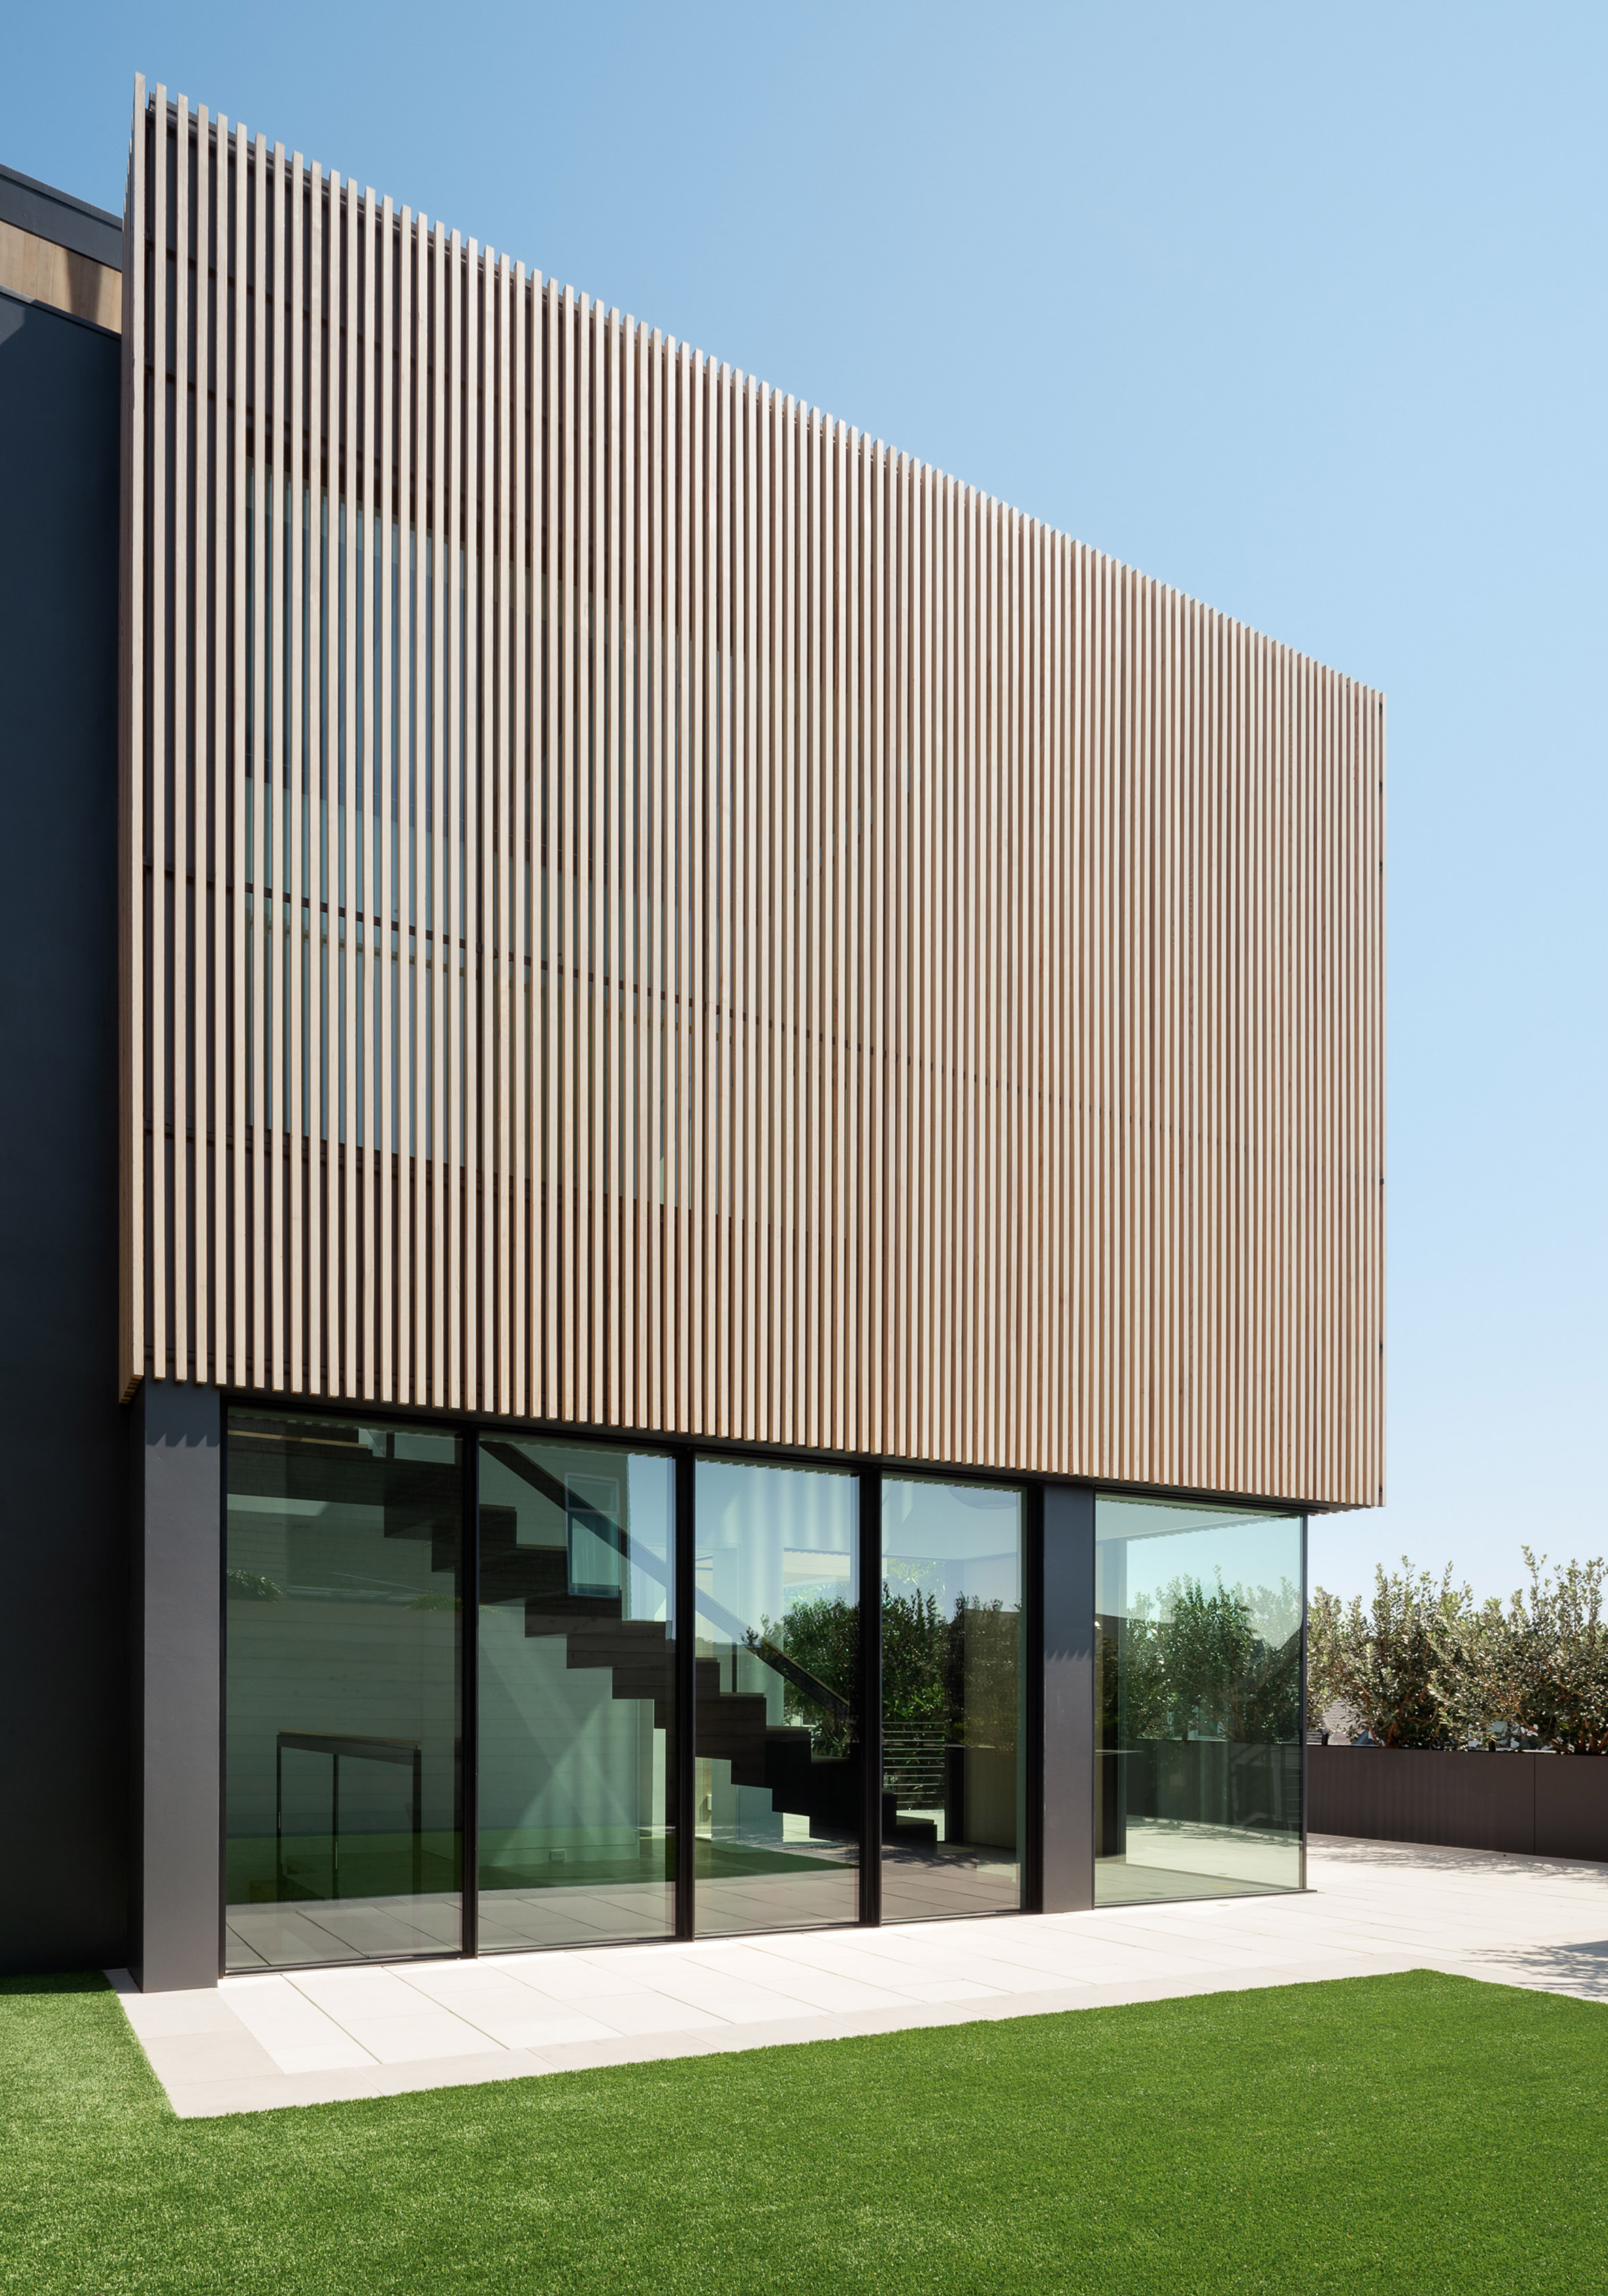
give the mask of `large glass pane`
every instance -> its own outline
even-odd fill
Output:
[[[1097,1764],[1095,1901],[1103,1904],[1272,1891],[1299,1888],[1301,1819],[1300,1671],[1303,1596],[1301,1518],[1158,1500],[1100,1496],[1096,1505]]]
[[[447,1953],[461,1949],[460,1636],[459,1583],[461,1484],[457,1440],[449,1434],[253,1412],[234,1412],[227,1426],[226,1963],[231,1971]]]
[[[855,1921],[864,1774],[857,1690],[857,1481],[848,1473],[700,1461],[696,1472],[696,1925],[702,1935]]]
[[[673,1463],[660,1456],[490,1437],[480,1447],[480,1939],[482,1951],[664,1937],[673,1929]]]
[[[1017,1909],[1021,1903],[1023,1817],[1022,1501],[1013,1489],[888,1479],[882,1485],[882,1919],[890,1922]]]

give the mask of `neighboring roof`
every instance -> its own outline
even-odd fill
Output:
[[[120,268],[122,258],[122,218],[0,164],[0,219],[36,236],[113,268]]]

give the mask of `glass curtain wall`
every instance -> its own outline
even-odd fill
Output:
[[[696,1469],[695,1907],[699,1935],[852,1923],[857,1919],[864,1769],[858,1686],[857,1479],[850,1473],[699,1460]]]
[[[891,1922],[1012,1910],[1021,1906],[1024,1824],[1023,1501],[1016,1490],[890,1479],[882,1483],[882,1920]]]
[[[232,1413],[227,1437],[226,1600],[226,1968],[234,1971],[457,1952],[461,1948],[460,1459],[453,1435],[263,1413]]]
[[[1303,1525],[1301,1517],[1103,1495],[1096,1502],[1097,1751],[1095,1903],[1111,1904],[1293,1890],[1300,1887],[1300,1669],[1303,1604]]]
[[[699,1458],[694,1533],[676,1522],[677,1464],[656,1453],[487,1432],[479,1441],[478,1945],[483,1952],[661,1939],[675,1934],[677,1792],[690,1792],[694,1928],[701,1936],[850,1923],[858,1919],[867,1775],[861,1677],[860,1479],[853,1471]],[[242,1409],[228,1419],[226,1588],[226,1966],[230,1972],[455,1953],[463,1948],[463,1469],[458,1439],[439,1430]],[[1300,1885],[1304,1524],[1299,1515],[1105,1494],[1096,1499],[1096,1904],[1294,1890]],[[881,1539],[881,1919],[894,1922],[1014,1910],[1023,1902],[1025,1817],[1024,1495],[1016,1488],[882,1477]],[[693,1743],[677,1747],[676,1632],[693,1633]],[[693,1539],[680,1562],[693,1614],[677,1620],[677,1535]]]
[[[480,1784],[479,1931],[481,1951],[663,1938],[674,1930],[674,1468],[664,1456],[487,1436],[480,1448],[479,1780]]]

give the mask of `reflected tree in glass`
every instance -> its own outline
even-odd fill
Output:
[[[1298,1887],[1300,1824],[1300,1519],[1252,1514],[1178,1503],[1103,1497],[1097,1503],[1096,1595],[1097,1710],[1096,1899],[1100,1903]]]
[[[883,1918],[899,1920],[1010,1909],[1021,1905],[1022,1633],[1021,1494],[1010,1489],[890,1479],[883,1484],[882,1653]]]
[[[850,1473],[701,1459],[697,1463],[694,1781],[696,1928],[703,1935],[853,1922],[857,1914],[864,1753],[858,1690],[857,1482]]]

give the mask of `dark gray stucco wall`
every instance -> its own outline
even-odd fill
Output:
[[[147,1380],[132,1406],[134,1750],[129,1968],[144,1991],[161,1991],[216,1986],[221,1956],[220,1839],[222,1689],[222,1411],[217,1390]]]
[[[1043,1541],[1043,1912],[1064,1912],[1089,1907],[1094,1898],[1095,1684],[1095,1494],[1091,1488],[1058,1485],[1045,1489]]]
[[[117,685],[119,344],[115,335],[0,292],[0,1971],[25,1972],[119,1963],[126,1957],[127,1743],[127,1414],[118,1406],[117,874]]]

